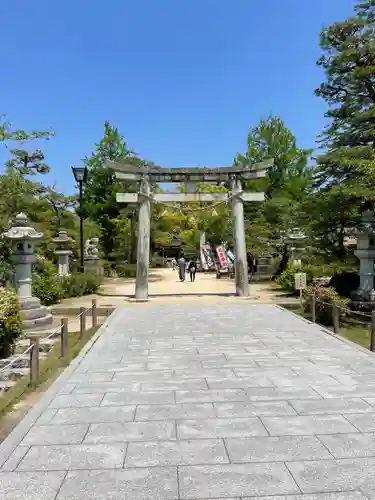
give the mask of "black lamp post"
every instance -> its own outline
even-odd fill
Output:
[[[75,179],[78,184],[79,188],[79,192],[80,222],[80,268],[83,273],[84,267],[84,245],[83,222],[83,184],[87,178],[87,167],[72,167],[72,171]]]

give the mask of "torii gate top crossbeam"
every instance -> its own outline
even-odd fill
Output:
[[[197,182],[213,181],[216,182],[225,181],[229,179],[233,176],[243,179],[253,179],[265,177],[267,169],[273,165],[272,159],[247,167],[241,166],[212,168],[202,167],[164,168],[156,166],[141,166],[128,163],[106,161],[106,165],[114,171],[118,179],[137,182],[141,180],[144,175],[148,175],[151,182],[159,182],[163,183],[172,182],[184,182],[188,181]]]

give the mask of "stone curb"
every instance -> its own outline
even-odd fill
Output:
[[[117,309],[99,328],[95,334],[85,345],[79,353],[52,384],[39,401],[30,410],[0,445],[0,468],[6,462],[22,440],[40,416],[48,407],[50,403],[58,394],[74,371],[81,363],[85,356],[108,327],[116,316],[118,311]]]

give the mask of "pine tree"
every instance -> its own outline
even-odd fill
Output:
[[[321,146],[327,152],[318,158],[318,166],[316,170],[316,183],[321,189],[330,190],[337,198],[338,203],[344,202],[348,205],[357,205],[360,200],[375,199],[373,187],[374,182],[375,164],[375,35],[374,27],[375,17],[375,0],[363,0],[356,3],[354,16],[342,22],[337,22],[322,30],[320,43],[323,53],[317,64],[325,71],[326,81],[316,90],[316,94],[324,99],[330,107],[326,114],[330,122],[320,138]]]
[[[117,237],[118,220],[120,217],[120,209],[122,212],[125,206],[117,204],[116,197],[116,193],[121,191],[131,189],[131,186],[126,186],[117,180],[113,171],[107,168],[105,164],[107,160],[117,161],[135,157],[135,153],[127,146],[126,142],[119,132],[117,128],[111,126],[110,122],[106,121],[104,125],[104,134],[91,156],[84,159],[84,163],[88,169],[88,176],[87,181],[84,185],[84,215],[89,217],[99,225],[101,229],[101,246],[105,255],[108,256],[114,251]]]

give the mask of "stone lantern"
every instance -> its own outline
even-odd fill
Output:
[[[13,257],[13,261],[15,265],[15,284],[20,306],[20,314],[22,321],[22,325],[24,329],[31,328],[41,324],[46,324],[52,322],[52,316],[46,307],[41,306],[39,299],[32,296],[32,266],[36,261],[35,246],[43,237],[43,233],[37,231],[28,224],[27,216],[23,213],[21,213],[16,216],[12,227],[2,235],[11,242],[14,252]]]
[[[301,231],[297,229],[294,229],[287,234],[286,242],[290,247],[291,256],[292,264],[296,266],[301,266],[301,260],[300,253],[304,250],[303,246],[303,242],[307,239],[306,235]]]
[[[370,210],[366,210],[362,215],[362,221],[358,228],[350,232],[357,239],[357,248],[354,253],[360,262],[360,269],[359,273],[360,277],[360,285],[356,293],[369,300],[372,292],[374,289],[374,271],[375,249],[375,223],[374,212]]]
[[[56,246],[55,253],[58,259],[58,272],[60,276],[69,276],[69,256],[73,253],[69,248],[73,240],[68,236],[66,231],[60,231],[57,237],[53,238],[52,241]]]

